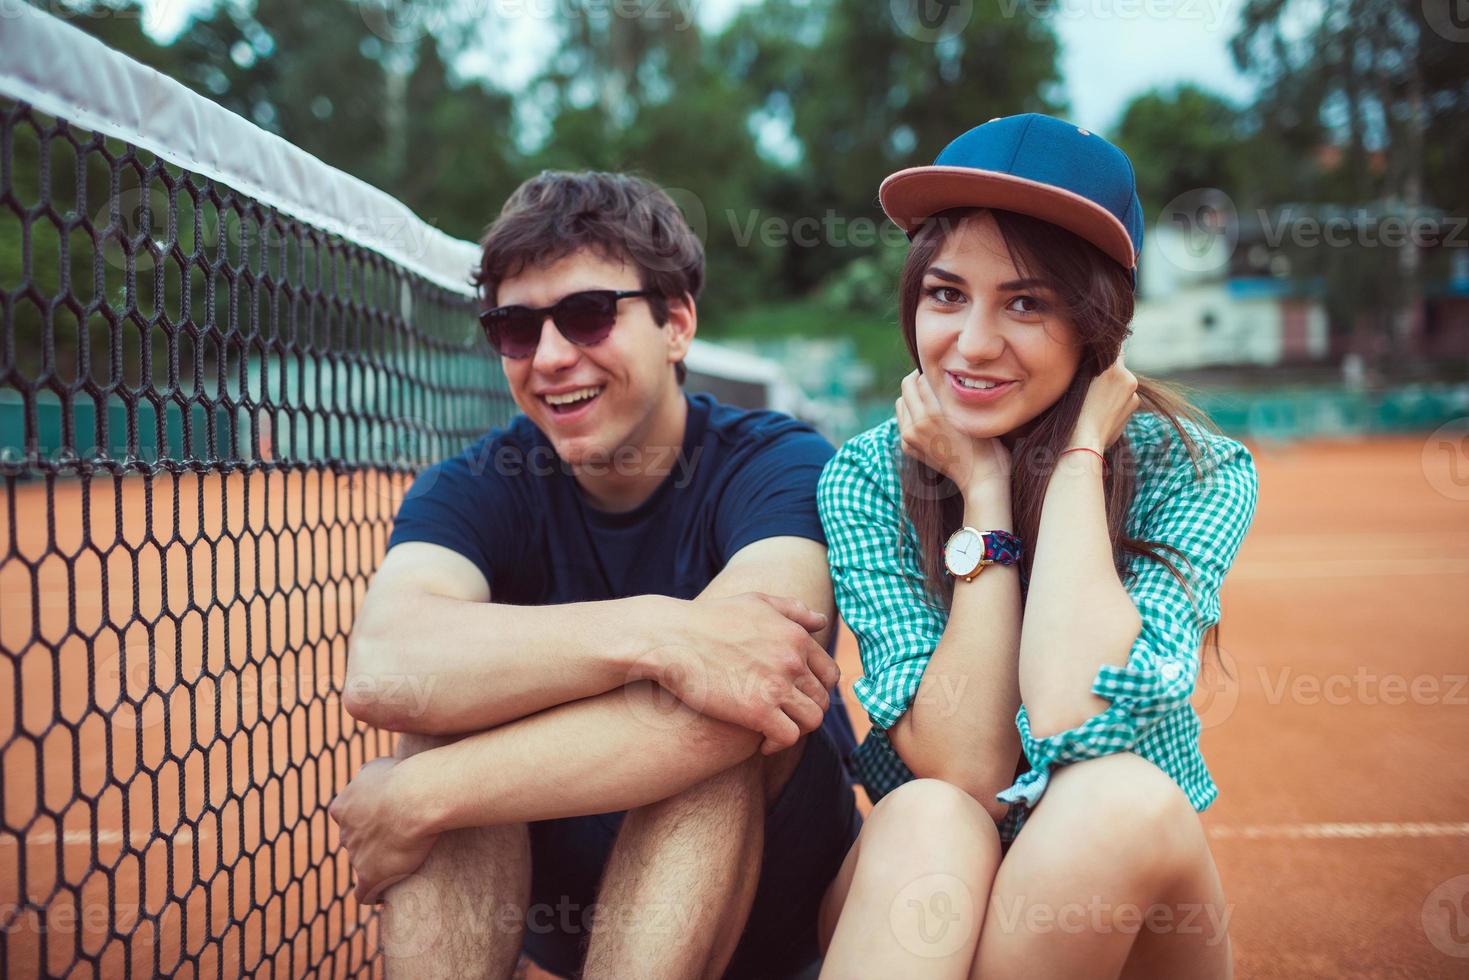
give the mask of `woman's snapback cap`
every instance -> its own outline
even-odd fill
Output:
[[[885,213],[911,237],[926,219],[949,208],[970,207],[993,208],[1027,215],[1058,225],[1086,240],[1131,271],[1136,286],[1136,267],[1143,240],[1143,218],[1133,168],[1126,154],[1102,137],[1062,120],[1042,114],[1030,113],[995,118],[960,135],[941,151],[933,165],[908,168],[888,176],[881,185],[878,196]]]

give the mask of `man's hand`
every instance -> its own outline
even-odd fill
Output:
[[[363,904],[378,904],[387,889],[415,872],[427,858],[436,840],[436,835],[418,835],[410,829],[412,821],[405,819],[392,792],[391,774],[399,760],[383,758],[367,762],[352,781],[329,805],[328,814],[339,825],[342,843],[347,849],[356,880],[355,894]]]
[[[653,680],[691,708],[702,714],[764,734],[761,753],[770,754],[792,746],[801,736],[819,727],[840,674],[834,660],[811,636],[827,627],[827,618],[797,599],[750,592],[730,597],[678,603],[659,627],[663,640],[636,661],[628,680]]]

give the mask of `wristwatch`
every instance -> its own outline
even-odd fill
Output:
[[[1001,530],[982,532],[966,525],[954,532],[944,546],[944,558],[947,571],[957,579],[968,582],[974,580],[989,564],[1013,565],[1019,563],[1021,552],[1021,540],[1012,533]]]

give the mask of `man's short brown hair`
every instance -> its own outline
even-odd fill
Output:
[[[547,265],[584,249],[612,261],[629,261],[638,268],[642,288],[657,294],[647,299],[655,322],[660,326],[667,322],[669,299],[697,298],[704,283],[704,253],[702,245],[669,195],[648,180],[626,173],[545,171],[517,187],[481,240],[482,261],[472,278],[486,307],[495,305],[499,284],[530,266]],[[687,372],[682,362],[675,367],[680,384]]]

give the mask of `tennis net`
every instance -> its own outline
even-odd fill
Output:
[[[348,629],[413,475],[510,415],[503,377],[478,333],[468,275],[477,250],[424,224],[405,207],[38,10],[20,5],[0,31],[0,716],[0,971],[5,977],[375,973],[376,919],[352,901],[350,871],[324,807],[362,763],[390,749],[388,735],[361,727],[341,707]]]

